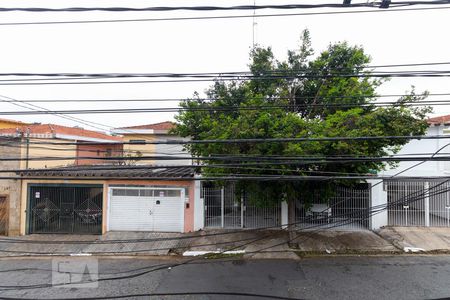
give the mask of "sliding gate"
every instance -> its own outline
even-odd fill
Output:
[[[434,180],[425,181],[417,180],[393,180],[385,182],[388,198],[388,225],[395,226],[425,226],[450,227],[450,181]]]
[[[242,197],[237,197],[234,186],[221,187],[202,187],[202,195],[205,205],[205,227],[210,228],[264,228],[271,227],[276,228],[281,226],[281,203],[262,206],[258,206],[251,203],[244,194]]]
[[[296,225],[299,229],[306,230],[311,230],[332,228],[334,230],[345,230],[352,231],[370,229],[370,218],[371,194],[369,185],[361,182],[350,187],[342,186],[336,186],[332,194],[329,198],[325,197],[325,190],[317,189],[311,192],[309,196],[311,203],[307,203],[301,198],[296,202],[295,209],[295,215]]]
[[[28,209],[27,213],[28,223],[28,233],[62,233],[85,234],[101,234],[102,230],[102,215],[103,187],[90,185],[77,186],[73,185],[29,185],[28,196]]]

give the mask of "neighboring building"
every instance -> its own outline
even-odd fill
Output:
[[[429,157],[434,153],[438,152],[435,157],[442,155],[449,156],[444,153],[450,153],[450,115],[446,115],[428,119],[429,127],[425,136],[449,135],[449,139],[432,139],[412,140],[401,148],[402,149],[395,155],[400,155],[403,157],[413,156],[414,157]],[[384,171],[380,172],[379,175],[391,176],[401,172],[401,176],[425,176],[429,177],[434,176],[448,176],[450,173],[450,162],[446,161],[428,161],[409,170],[406,170],[419,162],[416,161],[405,162],[404,161],[399,163],[397,167],[393,168],[388,168]]]
[[[44,233],[91,234],[100,234],[110,231],[149,231],[172,232],[189,232],[203,228],[203,204],[200,198],[200,188],[199,181],[194,180],[195,173],[193,167],[175,168],[168,168],[149,166],[130,169],[125,166],[113,166],[101,167],[95,170],[90,170],[71,168],[67,170],[56,169],[52,170],[31,170],[18,174],[23,178],[20,211],[20,234]]]
[[[151,156],[155,156],[155,159],[142,159],[135,162],[137,164],[179,165],[188,165],[192,164],[192,160],[190,154],[183,149],[183,145],[179,144],[144,144],[147,142],[151,142],[160,141],[164,142],[169,141],[186,141],[190,139],[180,137],[170,133],[170,132],[176,125],[175,123],[167,121],[158,123],[145,125],[117,128],[112,131],[113,134],[122,135],[125,143],[124,148],[124,154],[133,157],[137,157],[141,156],[146,157]],[[186,159],[163,159],[165,157],[186,157]]]
[[[406,144],[397,155],[404,157],[423,157],[424,161],[407,161],[399,162],[396,168],[388,168],[378,175],[393,178],[384,180],[383,187],[384,201],[379,203],[387,205],[387,209],[377,216],[380,226],[429,226],[450,227],[450,183],[448,179],[450,172],[450,161],[444,160],[427,161],[426,159],[431,157],[438,158],[442,156],[448,157],[450,152],[450,115],[428,118],[429,127],[426,136],[442,136],[449,135],[449,138],[413,140]]]
[[[47,168],[74,165],[83,165],[112,163],[109,157],[122,156],[122,140],[121,138],[94,131],[84,129],[77,127],[70,127],[52,124],[33,124],[14,128],[0,129],[0,137],[7,138],[17,146],[21,146],[21,151],[19,156],[22,160],[20,167],[21,169],[34,168]],[[64,145],[52,144],[56,142],[73,143],[73,145]],[[12,157],[11,152],[2,152],[3,155],[8,155]],[[47,160],[43,159],[37,160],[35,159],[35,158],[52,157]],[[86,145],[76,144],[86,142]],[[87,143],[96,143],[94,146]],[[48,143],[47,145],[37,143]]]
[[[5,173],[4,170],[33,169],[42,169],[56,167],[73,166],[93,164],[110,164],[114,162],[109,157],[122,156],[122,149],[121,138],[112,136],[102,133],[75,127],[69,127],[51,124],[36,124],[22,125],[18,127],[0,129],[0,137],[2,141],[0,148],[0,157],[5,158],[11,158],[11,160],[0,160],[1,177],[16,177],[15,173],[11,172]],[[1,179],[0,184],[0,234],[16,235],[20,233],[20,225],[21,197],[28,192],[22,189],[21,180],[13,179]],[[87,143],[92,142],[101,144],[89,145],[78,144],[83,142]],[[60,145],[53,143],[69,143],[69,145]],[[36,144],[44,142],[49,144]]]
[[[0,117],[0,129],[9,128],[14,128],[22,126],[27,125],[27,123],[24,123],[19,121],[7,119],[1,119]]]

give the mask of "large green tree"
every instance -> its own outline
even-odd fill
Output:
[[[425,119],[431,108],[411,105],[426,97],[426,93],[417,95],[413,90],[397,100],[396,105],[387,107],[376,106],[377,88],[387,79],[379,79],[369,76],[372,72],[367,67],[371,60],[361,47],[342,42],[331,44],[326,50],[315,56],[310,42],[309,31],[302,32],[299,50],[288,51],[286,60],[277,60],[270,47],[255,47],[250,54],[250,69],[252,76],[246,80],[225,81],[219,77],[207,91],[207,100],[196,96],[181,103],[182,110],[176,117],[178,124],[175,130],[177,134],[197,140],[218,139],[337,137],[394,136],[423,135],[427,127]],[[351,141],[268,143],[219,143],[191,144],[186,147],[194,156],[215,158],[201,162],[205,164],[203,171],[206,177],[231,174],[260,175],[332,175],[337,173],[368,174],[385,168],[385,163],[378,161],[369,161],[348,163],[319,161],[312,163],[302,162],[301,157],[360,156],[378,157],[397,152],[409,140],[405,139],[380,139]],[[256,200],[288,201],[301,197],[306,198],[317,185],[324,186],[325,182],[299,180],[295,181],[248,181],[238,183],[239,187],[249,190]],[[267,164],[260,166],[245,167],[245,164],[265,156]],[[243,164],[237,167],[217,167],[230,162]],[[223,156],[234,157],[234,161],[219,158]],[[291,160],[277,160],[281,157],[291,157]],[[261,194],[270,196],[261,198]]]

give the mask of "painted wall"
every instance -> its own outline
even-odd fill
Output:
[[[18,235],[20,231],[20,199],[21,195],[20,180],[0,180],[0,195],[8,197],[7,198],[9,208],[8,221],[8,235],[13,236]],[[20,157],[20,148],[16,147],[10,147],[0,146],[0,152],[2,158],[13,157]],[[0,161],[0,170],[12,170],[20,168],[20,161]],[[9,176],[14,177],[17,175],[14,173],[1,173],[1,176],[7,177]],[[15,140],[20,142],[20,139]]]
[[[62,158],[59,160],[49,160],[41,161],[43,160],[29,161],[28,164],[28,168],[48,168],[65,166],[74,165],[76,160],[77,150],[75,145],[41,145],[31,144],[34,142],[44,142],[54,143],[59,141],[62,142],[76,142],[74,141],[66,140],[44,139],[36,139],[30,138],[29,152],[28,157],[53,157]],[[27,156],[27,147],[24,139],[21,153],[21,157],[25,159]],[[21,161],[21,168],[24,169],[26,168],[26,160]],[[65,157],[71,157],[74,159],[65,159]]]
[[[16,122],[12,120],[0,120],[0,129],[11,128],[13,128],[25,125],[25,123],[20,122]]]
[[[137,144],[133,145],[125,144],[123,147],[124,153],[125,155],[136,156],[136,152],[140,152],[144,156],[149,156],[155,153],[155,145],[149,144],[145,145],[141,145]],[[147,142],[155,139],[153,135],[143,134],[127,134],[123,136],[123,142],[129,142],[132,140],[143,140]],[[139,160],[134,164],[153,164],[155,160]]]
[[[135,155],[135,151],[140,151],[143,156],[181,156],[186,157],[186,159],[176,160],[160,160],[162,159],[154,160],[140,160],[135,164],[145,164],[168,165],[188,165],[192,164],[192,160],[189,153],[183,150],[183,145],[158,144],[142,145],[124,145],[124,153],[126,154]],[[151,141],[182,141],[187,139],[172,135],[160,134],[125,134],[123,138],[125,142],[129,142],[131,140],[144,140],[148,142]]]
[[[168,156],[186,157],[186,159],[168,160],[159,160],[155,161],[156,164],[161,165],[191,165],[192,161],[191,157],[189,153],[183,149],[184,145],[177,144],[173,145],[167,144],[156,144],[155,147],[155,155]],[[183,138],[171,135],[157,135],[157,140],[164,141],[183,141],[188,140]]]
[[[111,164],[118,161],[109,160],[105,160],[84,158],[82,157],[96,157],[100,158],[105,157],[123,156],[123,144],[102,144],[100,145],[77,145],[77,154],[76,165],[84,165],[107,164]]]
[[[450,142],[450,138],[448,139],[439,139],[417,140],[413,140],[404,146],[398,154],[411,154],[414,156],[418,156],[423,153],[428,153],[433,153]],[[450,173],[450,162],[438,161],[428,161],[397,176],[448,176]],[[387,168],[387,170],[379,173],[380,175],[391,176],[403,171],[420,162],[418,161],[412,161],[410,162],[400,162],[397,168]],[[433,126],[428,128],[427,135],[438,135],[449,134],[443,130],[447,127],[441,126]],[[450,153],[450,145],[438,153]]]

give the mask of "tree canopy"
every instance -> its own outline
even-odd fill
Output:
[[[416,94],[413,89],[397,100],[396,105],[385,107],[376,106],[378,88],[385,80],[369,76],[373,70],[368,68],[371,59],[360,46],[353,46],[344,41],[330,44],[326,50],[315,57],[309,33],[306,29],[302,34],[299,49],[288,51],[286,60],[277,60],[271,48],[258,46],[251,50],[249,67],[252,77],[228,81],[218,78],[206,92],[207,99],[200,98],[197,94],[179,105],[184,109],[176,116],[177,124],[175,132],[184,137],[190,137],[195,140],[216,139],[335,137],[393,136],[423,135],[427,128],[425,117],[432,110],[428,107],[417,107],[412,104],[425,98],[428,93]],[[316,161],[310,162],[301,161],[305,157],[378,157],[398,152],[402,145],[407,143],[408,139],[381,139],[377,140],[314,141],[279,143],[221,143],[191,144],[186,147],[194,157],[215,157],[215,161],[204,161],[205,167],[202,172],[207,176],[236,174],[255,175],[301,175],[366,174],[382,170],[386,165],[381,161],[333,162]],[[257,193],[273,194],[275,200],[293,199],[301,191],[325,184],[309,181],[256,181],[247,181],[239,186]],[[243,163],[238,167],[210,167],[219,164],[231,163]],[[246,163],[255,161],[268,163],[260,166],[245,167]],[[281,157],[293,157],[289,160],[279,160]],[[234,161],[219,158],[233,157]]]

